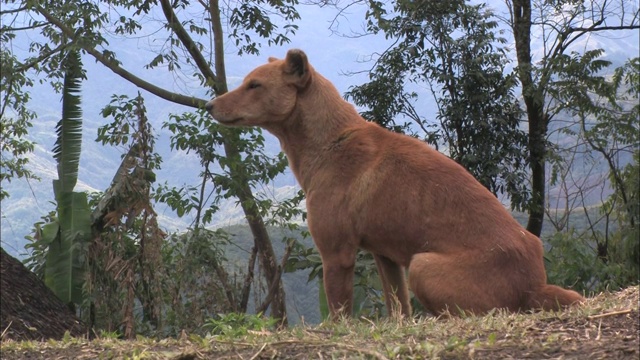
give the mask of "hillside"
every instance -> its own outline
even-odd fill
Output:
[[[588,300],[580,306],[556,313],[546,312],[531,314],[510,314],[498,312],[482,317],[471,316],[464,318],[423,318],[398,322],[393,320],[373,321],[366,319],[353,319],[313,326],[298,326],[282,331],[257,327],[233,327],[234,331],[224,332],[205,337],[185,334],[178,339],[159,339],[139,338],[133,342],[104,337],[91,341],[85,339],[67,337],[60,341],[34,342],[3,341],[0,346],[3,359],[42,359],[63,358],[86,359],[120,359],[124,358],[143,359],[324,359],[328,358],[351,359],[496,359],[637,359],[639,355],[640,333],[638,305],[639,287],[635,286],[616,293],[604,293]]]
[[[67,331],[76,336],[82,336],[84,331],[81,321],[76,316],[39,278],[16,259],[8,255],[4,250],[0,248],[0,286],[3,290],[0,294],[0,326],[3,330],[1,334],[3,339],[30,339],[34,340],[47,339],[61,339]]]

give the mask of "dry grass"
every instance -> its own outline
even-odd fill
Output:
[[[2,359],[196,359],[462,359],[619,359],[624,358],[639,359],[638,285],[619,292],[602,294],[589,299],[582,306],[555,313],[513,314],[498,312],[481,317],[438,319],[431,318],[400,322],[390,320],[374,322],[367,319],[353,319],[311,327],[297,327],[281,332],[250,332],[240,337],[214,336],[205,338],[185,335],[178,339],[158,340],[143,338],[133,341],[106,339],[87,340],[79,338],[67,338],[60,341],[32,342],[3,341],[0,347]]]

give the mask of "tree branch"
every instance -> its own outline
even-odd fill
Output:
[[[164,99],[172,102],[190,107],[199,108],[203,108],[207,101],[202,99],[183,95],[168,91],[162,88],[148,82],[138,77],[119,66],[115,60],[109,58],[102,53],[87,44],[81,44],[83,50],[89,53],[97,60],[115,73],[136,86]],[[48,12],[41,6],[37,6],[36,10],[50,22],[60,29],[63,33],[71,38],[75,38],[75,32],[64,24],[57,18]]]
[[[35,25],[29,26],[20,27],[4,28],[3,27],[2,32],[16,32],[20,31],[36,29],[42,27],[49,25],[49,23],[36,23]]]
[[[16,9],[6,10],[0,11],[0,15],[4,15],[8,14],[17,13],[28,9],[29,8],[25,6],[25,7],[18,8]]]
[[[52,56],[58,52],[60,52],[66,48],[66,47],[70,44],[66,43],[65,44],[61,44],[56,48],[47,53],[43,54],[29,62],[22,65],[14,70],[16,72],[22,72],[31,68],[37,64],[41,63],[42,62],[46,59]]]
[[[580,31],[587,32],[594,32],[610,30],[627,30],[640,29],[640,25],[621,25],[619,26],[610,26],[596,27],[594,28],[590,27],[586,28],[580,27],[575,28],[571,27],[568,30],[568,32],[576,32]]]
[[[293,244],[291,242],[287,247],[283,256],[280,267],[278,265],[276,272],[273,277],[272,281],[269,288],[268,295],[260,306],[257,308],[256,313],[264,313],[267,309],[271,303],[274,297],[277,292],[278,286],[281,285],[281,276],[284,268],[293,248]]]
[[[224,58],[224,44],[223,31],[221,23],[220,10],[218,0],[210,0],[209,9],[213,31],[214,41],[214,50],[216,74],[218,75],[218,85],[214,88],[218,91],[215,95],[220,95],[225,93],[228,91]]]
[[[170,27],[193,59],[198,68],[208,81],[207,80],[207,85],[211,86],[217,94],[218,81],[216,76],[211,69],[210,65],[199,50],[196,44],[182,25],[177,19],[177,17],[171,5],[168,0],[160,0],[165,17],[167,20]]]

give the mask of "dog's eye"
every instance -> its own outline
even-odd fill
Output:
[[[248,86],[249,89],[254,89],[260,87],[261,85],[260,83],[253,81],[249,83]]]

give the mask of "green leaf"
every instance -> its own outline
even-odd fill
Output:
[[[62,100],[62,117],[56,126],[57,139],[53,150],[54,156],[58,164],[58,175],[59,181],[57,188],[57,192],[71,192],[76,185],[80,157],[82,137],[82,112],[80,104],[80,88],[81,82],[84,77],[82,70],[82,65],[79,52],[71,51],[64,60],[65,79],[64,80]],[[53,189],[56,190],[56,184]]]
[[[90,216],[91,212],[88,203],[86,193],[72,192],[74,193],[61,193],[59,197],[58,209],[59,215],[59,229],[55,238],[51,242],[47,256],[45,270],[45,284],[65,303],[72,302],[78,304],[82,302],[82,287],[84,279],[85,265],[82,260],[83,249],[89,243],[91,236],[91,225]],[[48,225],[43,228],[43,232],[47,230]],[[51,227],[51,232],[55,228]]]
[[[46,245],[50,245],[56,238],[58,235],[60,228],[59,224],[56,220],[56,222],[48,223],[42,227],[41,239],[42,243]]]
[[[72,192],[77,180],[82,138],[82,117],[80,93],[81,82],[84,77],[79,51],[71,51],[66,56],[62,65],[65,75],[62,92],[62,117],[56,126],[57,139],[53,151],[57,162],[58,179],[53,181],[53,187],[57,202],[58,214],[58,224],[47,224],[43,229],[43,240],[50,243],[45,265],[45,283],[63,302],[68,303],[72,302],[78,304],[82,302],[82,287],[84,279],[84,247],[89,241],[91,233],[90,211],[86,193]]]

